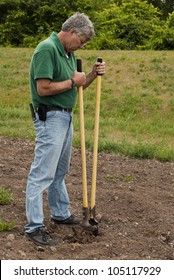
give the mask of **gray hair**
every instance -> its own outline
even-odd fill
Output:
[[[88,17],[83,13],[81,13],[77,12],[66,20],[62,25],[62,31],[66,32],[72,30],[70,29],[75,28],[78,36],[85,35],[91,40],[92,38],[95,34],[94,28],[92,23]]]

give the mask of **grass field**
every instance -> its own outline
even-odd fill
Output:
[[[87,73],[98,57],[102,57],[106,64],[107,71],[106,75],[102,77],[102,87],[100,113],[100,123],[99,150],[113,152],[140,158],[154,158],[162,160],[174,160],[174,62],[174,52],[170,51],[97,51],[81,50],[76,52],[77,58],[82,58],[83,62],[83,71]],[[0,51],[0,124],[0,135],[34,140],[35,135],[29,109],[30,98],[29,87],[29,63],[34,49],[18,48],[1,48]],[[96,82],[91,85],[84,92],[86,143],[87,148],[92,149],[93,143],[94,118],[95,112],[95,102]],[[79,121],[78,101],[74,111],[74,140],[73,145],[77,147],[80,146]]]

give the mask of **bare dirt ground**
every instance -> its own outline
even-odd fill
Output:
[[[91,260],[95,259],[100,260],[125,260],[132,259],[136,260],[157,259],[161,260],[174,259],[174,162],[161,162],[154,160],[139,160],[112,154],[101,153],[98,157],[98,168],[97,183],[96,206],[97,214],[102,214],[102,219],[98,226],[99,231],[97,236],[82,230],[81,226],[54,225],[50,220],[50,214],[47,204],[47,196],[45,192],[43,199],[44,203],[45,224],[54,238],[58,240],[58,245],[51,247],[37,246],[24,238],[24,225],[26,224],[25,209],[25,191],[27,178],[30,166],[33,159],[34,147],[34,142],[21,140],[16,140],[0,137],[0,186],[9,189],[13,190],[13,202],[9,205],[0,205],[0,218],[7,222],[15,221],[15,228],[10,232],[0,232],[0,258],[5,260],[32,259],[65,260],[69,259],[80,260]],[[74,149],[73,151],[70,171],[67,177],[67,186],[71,202],[72,212],[82,218],[82,193],[81,170],[81,161],[80,150]],[[92,168],[92,154],[87,152],[88,185],[90,190]]]

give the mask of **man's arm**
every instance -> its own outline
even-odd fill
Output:
[[[53,82],[52,80],[43,78],[37,80],[37,91],[40,96],[50,96],[65,92],[66,91],[71,89],[72,87],[72,80],[70,79],[64,81],[58,82]],[[82,86],[86,83],[86,77],[84,73],[82,73],[75,71],[73,76],[72,78],[74,81],[77,87]]]
[[[49,79],[42,78],[44,79],[38,79],[37,82],[37,91],[40,96],[47,96],[56,95],[56,94],[64,92],[70,89],[71,89],[72,84],[71,79],[60,82],[54,82]]]
[[[86,76],[86,82],[84,86],[83,87],[84,89],[88,87],[96,78],[97,77],[97,73],[101,75],[105,74],[105,62],[99,63],[101,62],[96,62],[93,66],[91,72],[89,72]]]

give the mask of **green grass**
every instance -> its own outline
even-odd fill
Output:
[[[127,155],[131,157],[142,158],[154,158],[166,161],[174,161],[174,66],[173,62],[174,58],[174,52],[170,51],[100,51],[80,50],[75,53],[78,58],[82,58],[83,62],[83,71],[88,72],[98,57],[102,57],[106,63],[107,73],[102,78],[102,86],[100,112],[100,121],[99,150]],[[0,67],[0,135],[34,140],[35,135],[29,109],[30,98],[29,89],[29,63],[34,49],[5,48],[1,48],[0,55],[1,62]],[[86,147],[92,150],[93,144],[96,82],[94,82],[84,92],[85,127],[86,143]],[[73,146],[80,147],[79,118],[78,101],[74,111],[74,139]]]
[[[0,205],[8,204],[12,202],[13,196],[12,191],[4,189],[5,188],[0,187]]]
[[[13,194],[11,190],[8,190],[2,187],[0,187],[0,205],[4,205],[9,204],[12,202],[13,198]],[[14,222],[6,222],[1,219],[0,220],[0,232],[5,231],[11,231],[13,228],[15,224]]]
[[[7,231],[11,231],[12,230],[14,226],[14,222],[4,222],[1,218],[0,221],[0,232]]]

